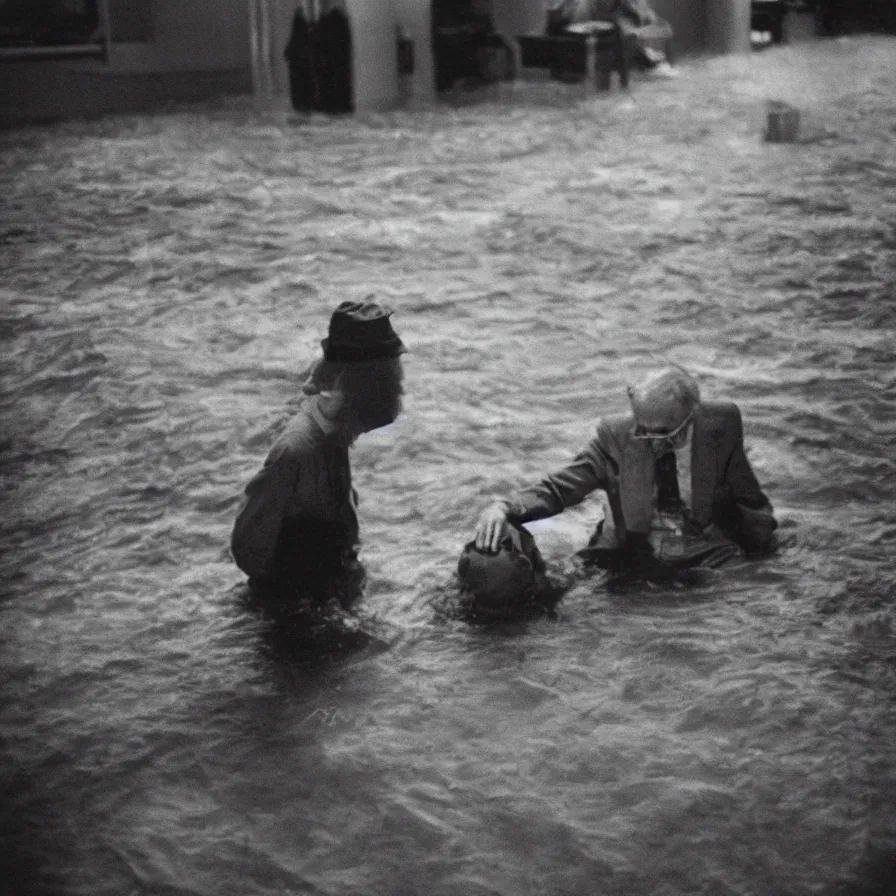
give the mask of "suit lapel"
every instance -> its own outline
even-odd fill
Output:
[[[652,516],[655,460],[651,451],[646,442],[628,439],[625,445],[621,459],[619,474],[621,508],[628,531],[645,532],[649,530]]]
[[[704,526],[711,522],[713,496],[716,483],[716,460],[717,448],[716,441],[713,437],[713,430],[702,409],[695,417],[691,451],[691,513],[696,522]]]

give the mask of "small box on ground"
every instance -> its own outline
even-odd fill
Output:
[[[768,142],[785,143],[792,143],[797,141],[799,133],[800,114],[799,110],[782,101],[769,101],[767,109],[767,127],[765,138]]]

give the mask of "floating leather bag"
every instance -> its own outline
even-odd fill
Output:
[[[473,595],[473,611],[478,614],[497,616],[511,616],[531,603],[537,574],[544,571],[545,565],[531,534],[523,529],[509,527],[497,553],[484,552],[477,549],[473,541],[464,546],[458,565],[458,576],[463,587]]]

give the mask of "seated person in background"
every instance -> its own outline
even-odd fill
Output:
[[[548,0],[548,34],[561,34],[565,31],[576,33],[585,33],[593,23],[619,20],[624,35],[636,41],[636,61],[650,73],[659,77],[676,77],[678,73],[671,65],[664,48],[673,33],[670,25],[653,11],[646,0]]]
[[[355,555],[358,538],[357,497],[351,483],[348,449],[358,436],[393,422],[400,413],[403,375],[400,357],[405,348],[389,322],[390,311],[370,302],[343,302],[331,315],[328,338],[323,341],[323,358],[315,363],[303,388],[304,397],[300,409],[271,448],[263,467],[246,487],[246,496],[238,513],[231,539],[232,554],[239,568],[249,576],[253,588],[273,597],[340,597],[341,578],[358,586],[363,578]]]
[[[582,556],[617,570],[643,566],[670,578],[676,569],[692,566],[717,566],[748,553],[769,551],[777,525],[770,502],[761,490],[745,454],[740,410],[732,402],[701,402],[698,384],[685,370],[675,367],[657,372],[637,388],[628,388],[632,413],[598,422],[596,435],[570,465],[507,500],[499,500],[481,513],[474,533],[478,550],[496,551],[507,527],[552,516],[578,503],[597,488],[607,492],[614,530],[609,535],[598,529]]]

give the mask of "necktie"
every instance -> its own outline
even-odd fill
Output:
[[[660,512],[673,513],[680,511],[682,506],[678,483],[676,463],[676,456],[674,451],[668,451],[656,460],[657,508]]]

